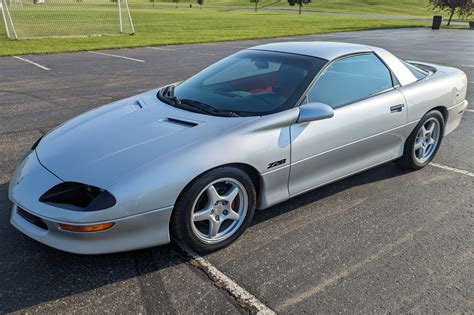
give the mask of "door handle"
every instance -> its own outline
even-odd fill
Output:
[[[393,113],[402,112],[402,110],[404,106],[404,104],[399,104],[397,105],[391,106],[390,108],[390,112]]]

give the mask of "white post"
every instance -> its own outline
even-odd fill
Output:
[[[128,3],[128,0],[125,0],[126,8],[128,14],[129,22],[131,27],[132,33],[130,34],[135,34],[135,31],[131,15]]]
[[[5,3],[4,7],[5,5],[5,10],[9,19],[11,27],[12,27],[13,33],[15,37],[15,39],[19,39],[18,38],[14,24],[12,19],[7,5]]]
[[[3,7],[3,0],[0,0],[0,9],[2,13],[3,18],[6,32],[7,33],[7,37],[10,38],[9,28],[7,22],[5,14]]]
[[[10,30],[8,29],[7,18],[5,15],[5,11],[3,9],[3,0],[0,0],[0,11],[2,11],[3,21],[3,22],[5,25],[5,30],[7,33],[7,37],[10,38],[11,38],[10,35]]]
[[[119,21],[119,32],[122,33],[123,33],[123,25],[121,11],[121,0],[117,0],[118,4]]]
[[[8,38],[10,38],[9,28],[7,22],[5,14],[3,7],[3,0],[0,0],[0,9],[2,13],[4,23],[6,32]]]

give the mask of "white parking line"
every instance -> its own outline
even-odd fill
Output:
[[[255,310],[257,314],[276,314],[274,311],[264,304],[257,298],[219,270],[207,260],[182,244],[178,244],[183,251],[192,258],[191,264],[201,269],[217,284],[222,285],[223,288],[237,300],[242,301],[247,306]]]
[[[215,43],[202,43],[198,45],[209,46],[222,47],[231,48],[242,49],[246,49],[250,47],[246,46],[242,46],[238,45],[227,44],[224,42],[219,42]]]
[[[474,81],[468,81],[468,83],[473,84],[474,84]]]
[[[474,110],[472,109],[467,109],[464,111],[469,112],[473,112],[474,114]]]
[[[326,290],[326,288],[334,285],[343,279],[346,279],[363,268],[368,264],[372,263],[385,256],[401,245],[414,239],[415,235],[423,229],[423,226],[416,228],[416,231],[409,232],[393,243],[389,243],[384,246],[375,253],[360,261],[348,267],[344,266],[342,270],[333,274],[326,278],[323,278],[316,286],[309,288],[302,292],[291,297],[286,300],[281,302],[276,308],[278,311],[283,313],[283,310],[290,306],[294,306],[301,302],[318,294]]]
[[[463,67],[469,67],[474,68],[474,65],[460,65]]]
[[[169,48],[159,47],[146,47],[146,48],[155,50],[170,51],[176,51],[176,49]]]
[[[178,51],[179,53],[179,50],[175,49],[159,47],[146,47],[146,48],[155,50],[166,51]],[[186,53],[189,54],[197,54],[206,55],[217,56],[217,55],[213,53],[201,52],[196,52],[192,50],[186,50]]]
[[[49,71],[50,69],[37,63],[32,61],[28,59],[17,56],[14,56],[12,57],[28,63],[40,68],[44,70]]]
[[[118,55],[103,53],[102,52],[88,51],[88,52],[92,54],[97,54],[112,57],[128,60],[144,63],[145,62],[144,60],[128,57]]]
[[[191,51],[191,53],[203,55],[217,56],[217,55],[213,53],[201,52],[197,52]]]
[[[450,171],[464,175],[472,177],[474,177],[474,173],[464,170],[440,164],[432,162],[431,161],[430,165],[438,168]]]

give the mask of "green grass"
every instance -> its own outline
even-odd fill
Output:
[[[219,41],[263,38],[356,30],[420,26],[425,26],[426,23],[411,21],[404,21],[307,14],[300,15],[288,13],[263,11],[256,14],[250,11],[227,11],[212,10],[161,8],[157,9],[141,8],[132,10],[137,35],[133,35],[73,38],[59,38],[24,40],[9,40],[0,34],[0,56],[27,54],[36,54],[114,48],[136,47],[145,46]]]
[[[325,0],[313,0],[313,2],[303,7],[304,10],[308,10],[326,12],[355,13],[364,14],[370,14],[396,16],[419,17],[425,17],[432,16],[433,12],[429,6],[428,0],[333,0],[329,1]],[[282,1],[274,7],[289,7],[286,3]]]
[[[312,2],[303,6],[303,10],[323,12],[351,13],[395,16],[418,17],[429,17],[436,13],[440,13],[432,10],[428,0],[329,0],[312,0]],[[229,9],[234,8],[253,8],[255,3],[250,3],[250,0],[205,0],[204,7],[220,7]],[[268,9],[276,8],[281,9],[299,10],[297,6],[292,7],[288,5],[287,0],[259,0],[259,6]],[[162,0],[154,2],[156,5],[171,6],[175,6],[174,2],[170,0]],[[151,2],[144,2],[144,0],[130,0],[132,4],[151,5]],[[190,3],[195,4],[196,0],[179,0],[179,5],[185,5]]]

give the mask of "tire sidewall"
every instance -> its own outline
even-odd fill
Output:
[[[256,206],[256,191],[253,183],[250,177],[245,172],[238,168],[234,167],[223,167],[211,170],[203,174],[188,184],[178,198],[173,211],[170,223],[170,230],[172,237],[185,244],[197,252],[211,252],[225,247],[236,240],[245,230],[250,224],[254,214]],[[204,187],[210,183],[221,178],[232,178],[240,182],[246,191],[249,199],[246,216],[239,228],[235,231],[233,235],[218,243],[212,244],[205,243],[196,236],[192,228],[191,213],[194,202],[201,192]]]

